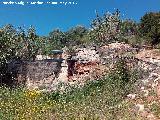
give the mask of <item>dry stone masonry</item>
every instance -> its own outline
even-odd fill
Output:
[[[94,46],[92,47],[85,47],[76,49],[74,55],[71,55],[68,53],[66,48],[63,49],[63,53],[58,50],[56,50],[52,51],[57,55],[45,57],[47,56],[37,56],[38,60],[34,61],[24,61],[16,62],[12,61],[8,66],[8,72],[12,72],[12,73],[16,74],[16,79],[18,83],[20,83],[25,84],[27,88],[32,89],[37,88],[44,89],[55,90],[58,84],[60,83],[73,84],[78,82],[83,83],[87,80],[90,80],[97,79],[105,75],[110,68],[114,67],[114,63],[120,58],[123,57],[125,60],[129,68],[143,68],[143,70],[148,71],[152,71],[152,73],[156,73],[158,74],[160,73],[159,68],[159,59],[154,59],[154,61],[151,59],[152,57],[145,55],[141,55],[137,54],[137,48],[134,48],[129,45],[122,43],[112,43],[105,46],[103,46],[99,48]],[[142,53],[144,51],[142,51],[138,53]],[[147,57],[149,58],[145,58],[145,56]],[[146,78],[150,75],[146,76]],[[49,58],[51,59],[46,59]],[[148,61],[151,60],[153,61]],[[157,70],[158,72],[155,71]]]
[[[61,61],[47,60],[43,61],[39,61],[31,62],[27,63],[26,69],[27,67],[26,81],[27,79],[26,83],[26,86],[29,88],[33,88],[46,87],[46,88],[50,87],[51,83],[52,85],[54,81],[57,77],[58,78],[59,73],[61,69]]]

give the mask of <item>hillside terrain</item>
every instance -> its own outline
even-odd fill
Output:
[[[134,48],[127,44],[123,43],[112,43],[102,47],[97,50],[98,51],[97,58],[99,54],[99,61],[97,64],[97,59],[91,59],[90,54],[94,53],[90,51],[86,52],[86,56],[83,54],[78,53],[77,56],[83,61],[83,65],[80,61],[76,63],[75,70],[79,72],[74,72],[74,76],[67,77],[66,81],[61,81],[58,85],[55,93],[49,93],[37,90],[37,88],[29,90],[22,88],[15,90],[14,89],[9,93],[7,88],[1,88],[1,95],[4,96],[0,99],[1,101],[1,108],[2,112],[0,115],[2,120],[6,120],[7,116],[17,120],[22,118],[27,119],[47,119],[51,120],[63,118],[64,119],[70,119],[75,118],[84,119],[118,119],[126,119],[131,120],[129,119],[156,120],[160,120],[160,108],[159,104],[160,100],[160,69],[159,54],[160,54],[158,49],[140,49],[138,53],[136,48]],[[124,69],[124,65],[128,65],[125,67]],[[16,106],[14,109],[14,103]],[[22,111],[23,108],[26,111]],[[40,118],[36,118],[40,115]]]
[[[160,23],[160,12],[150,12],[145,14],[138,22],[128,19],[123,20],[120,15],[120,11],[116,10],[113,14],[108,12],[101,16],[96,11],[96,16],[91,23],[91,27],[89,29],[79,25],[64,32],[59,29],[55,29],[46,36],[40,36],[36,34],[36,29],[32,26],[27,29],[23,27],[19,27],[17,28],[10,24],[3,26],[0,30],[0,120],[160,120]]]

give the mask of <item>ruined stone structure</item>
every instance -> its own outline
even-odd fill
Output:
[[[41,89],[45,89],[54,90],[57,85],[62,82],[62,83],[66,83],[76,81],[80,81],[97,78],[98,77],[102,74],[101,69],[102,69],[99,64],[100,62],[100,58],[98,53],[95,47],[91,48],[93,49],[85,48],[77,49],[76,54],[76,56],[72,56],[68,54],[68,52],[64,49],[62,54],[62,51],[56,50],[52,51],[54,55],[49,57],[53,59],[48,59],[40,58],[40,56],[37,57],[42,60],[30,61],[19,61],[11,62],[8,66],[8,72],[12,73],[14,70],[14,74],[16,74],[16,80],[18,84],[24,84],[27,88],[32,89],[38,88]]]
[[[70,61],[70,65],[71,67],[69,68],[73,68],[72,71],[73,71],[72,74],[69,75],[69,81],[76,81],[83,82],[87,80],[90,80],[97,79],[104,74],[105,70],[106,70],[105,66],[101,65],[100,62],[100,57],[97,49],[96,46],[92,46],[94,47],[85,47],[76,49],[76,55],[72,57],[72,61]]]
[[[54,54],[47,57],[41,56],[37,56],[38,60],[34,61],[19,61],[11,62],[8,66],[8,72],[13,73],[15,74],[16,80],[18,84],[25,84],[26,87],[31,89],[38,88],[42,89],[44,88],[51,89],[53,90],[56,86],[58,84],[61,82],[65,83],[77,81],[83,82],[86,80],[97,79],[103,75],[108,69],[105,64],[104,66],[102,63],[102,57],[100,57],[100,50],[99,52],[95,46],[94,47],[82,48],[80,48],[76,49],[76,53],[74,56],[69,54],[68,53],[66,49],[63,49],[63,52],[59,50],[53,50],[52,53]],[[112,58],[110,52],[111,54],[110,49],[104,49],[103,53],[104,52],[107,56]],[[105,62],[107,61],[110,65],[110,60],[105,60]],[[116,52],[112,50],[113,55]],[[47,58],[52,58],[50,59],[45,59]],[[110,54],[106,54],[107,52]]]
[[[148,69],[148,67],[146,66],[152,67],[150,66],[154,67],[154,65],[148,65],[152,63],[153,62],[150,62],[144,61],[139,58],[137,58],[134,56],[137,52],[137,50],[128,45],[127,45],[123,43],[113,43],[106,46],[104,46],[100,48],[93,47],[83,48],[78,48],[74,56],[69,54],[64,48],[63,51],[64,52],[57,50],[52,51],[54,55],[49,57],[53,59],[45,59],[33,61],[21,61],[17,62],[12,61],[8,66],[8,72],[10,73],[12,72],[16,78],[17,83],[26,85],[26,87],[32,89],[37,88],[42,89],[55,90],[58,84],[61,83],[67,83],[67,84],[79,82],[83,82],[87,80],[90,80],[97,79],[105,75],[108,70],[113,67],[114,63],[122,56],[125,60],[129,68],[133,68],[140,67],[144,69]]]
[[[27,62],[27,65],[22,65],[26,68],[27,72],[25,74],[26,84],[27,88],[31,88],[32,89],[37,88],[42,89],[53,90],[55,89],[57,84],[61,82],[67,82],[68,80],[68,69],[67,60],[67,56],[62,55],[63,52],[59,50],[55,50],[54,49],[52,57],[51,55],[49,56],[53,59],[46,59],[38,61],[38,60],[34,62]],[[22,74],[18,75],[21,76],[21,75]],[[20,76],[19,79],[21,79]],[[63,56],[64,58],[61,57]]]
[[[54,85],[61,81],[63,81],[63,82],[67,80],[67,69],[68,69],[65,61],[67,60],[62,59],[62,56],[60,55],[55,55],[57,56],[56,58],[40,60],[32,61],[22,61],[18,60],[12,61],[8,64],[8,73],[13,73],[12,76],[13,74],[15,84],[18,84],[25,85],[27,88],[32,89],[38,88],[43,89],[50,89],[54,88]],[[59,54],[59,52],[60,51],[53,51],[57,54]],[[60,52],[61,55],[63,53],[61,52]]]

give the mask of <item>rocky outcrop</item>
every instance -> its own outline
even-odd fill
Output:
[[[76,60],[71,62],[73,63],[74,61],[73,70],[72,68],[73,73],[72,71],[73,74],[69,75],[69,81],[76,81],[83,82],[87,80],[91,80],[100,78],[100,76],[101,78],[103,74],[104,75],[107,70],[106,70],[105,66],[100,63],[101,62],[98,50],[97,50],[96,46],[92,46],[94,47],[85,47],[76,49],[76,51],[74,52],[76,52],[75,56],[72,56],[71,60]]]
[[[98,51],[96,47],[97,46],[92,46],[94,47],[86,48],[88,47],[80,48],[76,49],[76,54],[75,58],[77,59],[79,63],[85,63],[93,61],[92,62],[94,61],[95,62],[100,62],[100,59]]]
[[[137,55],[138,49],[136,48],[134,48],[127,44],[121,43],[115,42],[117,43],[113,43],[100,47],[98,51],[101,59],[100,59],[102,64],[104,64],[108,66],[108,67],[117,61],[117,59],[119,59],[121,57],[133,57],[136,53]]]

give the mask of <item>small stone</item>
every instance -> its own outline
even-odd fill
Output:
[[[147,97],[149,93],[149,91],[147,90],[143,90],[145,98],[146,97]]]
[[[147,79],[146,79],[141,81],[145,84],[146,84],[150,81]]]
[[[128,94],[127,97],[131,99],[135,99],[136,95],[137,94]]]
[[[138,107],[138,111],[140,112],[144,111],[144,105],[142,104],[137,104],[136,107]]]

